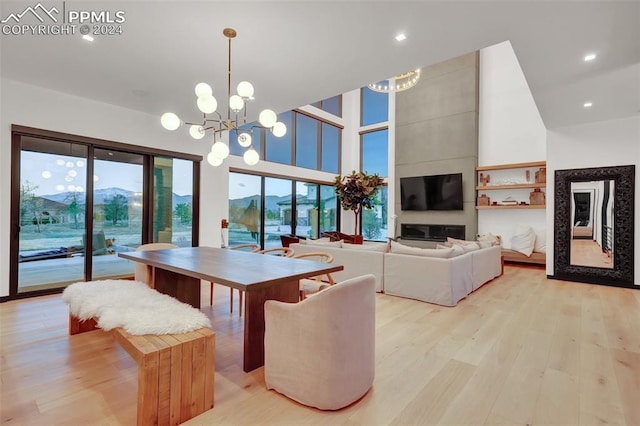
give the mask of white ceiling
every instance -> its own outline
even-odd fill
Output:
[[[252,1],[133,1],[66,1],[66,10],[124,10],[126,15],[122,35],[100,36],[91,44],[76,36],[1,35],[0,72],[3,77],[156,115],[172,110],[188,120],[199,117],[192,88],[203,79],[212,85],[220,103],[226,96],[227,39],[221,34],[224,27],[236,28],[238,36],[233,42],[233,81],[248,80],[254,84],[256,100],[250,105],[250,119],[262,108],[284,111],[341,93],[411,69],[426,66],[510,39],[547,129],[640,114],[640,1],[448,1],[367,1]],[[1,19],[36,2],[1,2]],[[583,56],[593,51],[599,56],[594,62],[584,63]],[[400,44],[393,37],[403,31],[409,38]],[[588,100],[594,103],[590,110],[581,106]],[[61,8],[62,2],[45,2],[46,6],[57,5]]]

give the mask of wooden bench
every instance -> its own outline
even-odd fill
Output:
[[[514,250],[502,248],[502,255],[505,262],[509,262],[526,263],[544,265],[546,264],[546,254],[544,253],[533,252],[529,257],[521,253]]]
[[[214,407],[215,332],[205,327],[190,333],[166,335],[131,335],[119,327],[110,331],[115,340],[125,349],[138,365],[138,382],[137,425],[177,425]],[[94,320],[80,321],[70,314],[70,334],[76,334],[96,329]]]

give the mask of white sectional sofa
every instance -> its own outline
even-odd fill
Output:
[[[384,290],[386,294],[404,297],[446,306],[455,306],[457,302],[464,298],[487,282],[501,275],[501,250],[499,246],[479,249],[450,258],[440,258],[408,254],[386,253],[384,259]]]
[[[362,246],[347,244],[314,242],[308,243],[294,243],[290,245],[296,254],[320,251],[327,252],[334,256],[334,263],[343,265],[345,270],[331,274],[336,282],[367,274],[373,274],[376,281],[376,291],[388,294],[446,306],[454,306],[462,299],[502,273],[501,246],[483,248],[446,258],[426,256],[423,254],[443,255],[447,251],[412,248],[406,247],[407,251],[415,254],[405,254],[398,252],[387,252],[389,244],[367,242]],[[403,247],[393,242],[395,248]]]
[[[356,245],[346,244],[342,245],[333,243],[325,244],[319,243],[313,244],[293,243],[289,246],[297,254],[320,251],[330,253],[334,258],[334,263],[339,264],[344,266],[344,270],[331,274],[336,282],[340,282],[349,279],[368,274],[374,275],[375,281],[376,292],[383,292],[383,263],[384,255],[388,245],[384,243],[367,242],[362,245]]]

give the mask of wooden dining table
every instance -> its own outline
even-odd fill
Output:
[[[153,276],[152,286],[158,291],[171,296],[200,309],[201,279],[241,290],[246,292],[245,300],[243,370],[248,372],[264,365],[264,304],[266,300],[276,300],[295,303],[299,301],[299,280],[343,270],[343,266],[314,261],[207,247],[188,247],[153,251],[125,252],[117,253],[120,257],[145,264],[152,268]]]

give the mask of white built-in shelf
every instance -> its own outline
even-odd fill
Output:
[[[545,209],[546,205],[491,205],[487,206],[476,206],[477,211],[478,210],[499,209]]]
[[[547,183],[531,183],[529,184],[514,184],[496,185],[476,186],[476,190],[480,191],[487,190],[515,189],[539,188],[545,188]]]
[[[485,191],[498,190],[519,190],[515,193],[521,195],[520,199],[525,197],[529,198],[529,195],[523,190],[532,189],[546,189],[546,182],[525,183],[503,184],[491,185],[489,181],[489,185],[480,185],[476,186],[476,190],[479,195]],[[480,175],[481,172],[520,169],[527,170],[527,177],[531,173],[531,169],[546,167],[546,161],[537,161],[535,162],[513,163],[507,164],[484,166],[477,167],[476,170]],[[545,209],[546,205],[530,204],[523,205],[521,204],[511,204],[507,205],[488,205],[476,206],[476,210],[507,209]]]
[[[476,171],[480,172],[481,171],[497,170],[510,169],[527,168],[542,167],[546,167],[546,161],[536,161],[538,162],[518,163],[514,163],[498,165],[482,166],[476,167]]]

